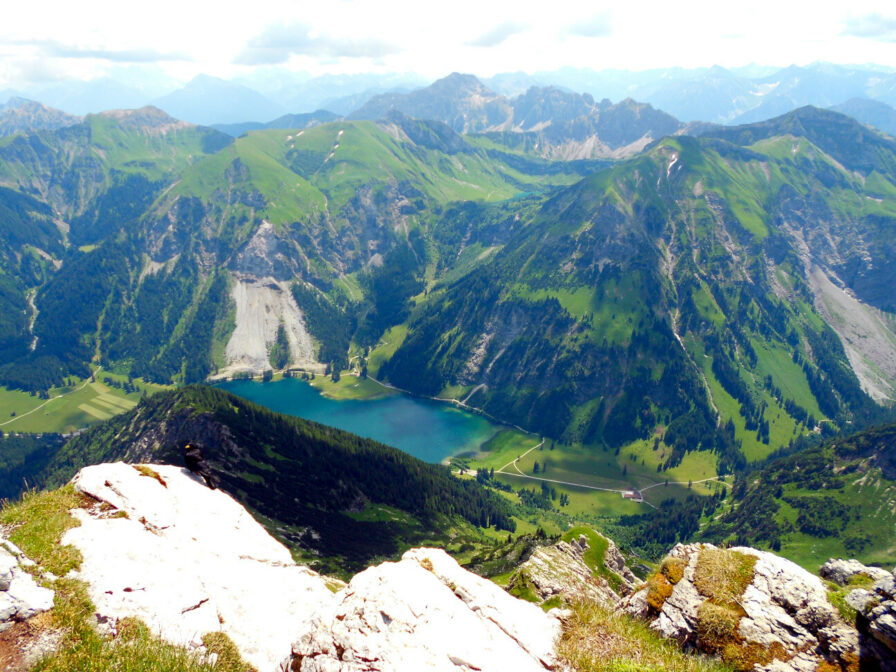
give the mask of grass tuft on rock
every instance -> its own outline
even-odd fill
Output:
[[[687,561],[681,558],[673,557],[668,557],[663,560],[661,568],[662,573],[672,585],[676,584],[683,578],[684,572],[687,567]]]
[[[657,613],[661,611],[666,599],[671,596],[674,588],[672,584],[662,572],[658,572],[647,578],[647,603],[651,610]]]
[[[579,602],[571,606],[571,614],[566,620],[557,647],[558,655],[576,672],[730,672],[731,668],[716,659],[683,653],[675,643],[665,639],[650,629],[647,623],[634,619],[627,615],[590,602]]]
[[[695,571],[694,585],[701,594],[717,605],[730,607],[739,606],[744,592],[753,579],[756,560],[755,556],[724,549],[705,548],[700,551]]]
[[[203,636],[202,641],[209,654],[215,654],[217,658],[214,668],[217,672],[258,672],[256,668],[243,660],[237,647],[226,633],[218,631],[209,633]]]
[[[167,483],[158,472],[147,465],[132,465],[134,469],[138,471],[143,476],[151,478],[158,481],[163,487],[167,488]]]
[[[738,612],[728,607],[717,605],[707,601],[699,606],[697,616],[697,632],[701,648],[708,653],[715,654],[722,652],[727,644],[738,640],[738,626],[741,616]]]

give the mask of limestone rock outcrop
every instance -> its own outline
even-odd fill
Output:
[[[860,654],[858,631],[843,620],[828,598],[828,592],[822,580],[792,562],[770,553],[748,548],[735,548],[723,551],[707,544],[677,545],[664,563],[661,571],[621,604],[627,613],[651,620],[651,628],[681,643],[737,661],[738,666],[771,672],[810,672],[823,662],[845,666],[858,663]],[[716,566],[707,569],[712,560]]]
[[[84,557],[76,576],[87,583],[100,625],[114,631],[124,617],[137,617],[165,640],[201,651],[203,634],[218,631],[228,634],[246,661],[262,672],[298,671],[448,670],[539,671],[555,668],[554,642],[561,629],[558,618],[512,596],[493,583],[464,569],[441,549],[409,550],[399,563],[387,562],[361,572],[346,586],[295,564],[288,550],[268,534],[239,503],[220,490],[211,490],[187,470],[170,466],[115,463],[85,468],[74,479],[75,488],[98,501],[92,506],[71,511],[81,524],[67,531],[61,542],[77,547]]]
[[[896,670],[896,569],[892,572],[879,568],[865,566],[855,560],[830,560],[822,569],[834,582],[847,586],[851,584],[855,576],[863,576],[874,580],[873,584],[866,588],[856,588],[847,595],[846,602],[858,612],[857,621],[863,648],[880,660],[890,660],[890,667],[882,666],[885,670]],[[848,571],[830,572],[831,566],[848,568]]]
[[[336,598],[333,604],[316,615],[312,629],[294,644],[292,669],[304,672],[377,672],[411,670],[502,672],[506,670],[537,672],[555,668],[554,641],[560,630],[559,620],[533,605],[516,599],[489,581],[463,569],[441,549],[412,549],[397,563],[387,562],[359,573]]]
[[[37,614],[52,608],[54,600],[54,591],[38,585],[25,568],[35,566],[33,562],[25,556],[19,548],[7,539],[0,537],[0,633],[17,621],[23,621]]]
[[[589,548],[588,541],[584,534],[570,542],[560,541],[554,545],[538,547],[526,562],[519,566],[509,582],[508,589],[512,594],[521,595],[544,602],[553,598],[561,598],[566,601],[580,599],[595,601],[611,609],[618,602],[619,596],[603,577],[596,576],[584,560],[584,553]],[[618,571],[619,585],[628,592],[635,579],[615,545],[611,541],[603,561],[609,568],[608,557]],[[628,583],[627,576],[631,576],[632,581]]]
[[[881,568],[875,567],[869,567],[854,559],[830,559],[822,565],[819,572],[821,577],[841,585],[848,585],[853,578],[857,576],[863,576],[874,581],[882,579],[886,579],[891,576],[891,572]]]
[[[156,465],[140,468],[120,463],[86,467],[73,479],[76,489],[100,501],[92,509],[72,511],[82,524],[66,532],[61,543],[75,545],[84,556],[78,577],[87,582],[98,620],[113,629],[120,618],[136,616],[166,640],[189,647],[200,647],[203,634],[222,630],[233,640],[246,660],[263,672],[277,669],[289,655],[293,639],[309,628],[312,612],[333,599],[322,576],[295,564],[288,550],[268,534],[241,505],[224,492],[207,488],[199,479],[180,467]]]

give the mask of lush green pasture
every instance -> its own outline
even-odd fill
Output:
[[[102,371],[98,374],[94,381],[75,379],[72,385],[52,389],[49,393],[49,399],[42,399],[25,392],[0,388],[0,431],[12,432],[46,433],[50,432],[69,433],[108,419],[135,406],[144,390],[149,393],[163,388],[157,385],[138,380],[133,381],[140,391],[126,393],[114,384],[126,383],[126,377]]]

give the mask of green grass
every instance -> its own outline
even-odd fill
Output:
[[[345,374],[340,377],[339,381],[334,382],[327,376],[319,375],[309,382],[311,386],[320,391],[323,396],[339,400],[368,400],[381,398],[393,395],[398,393],[370,379],[362,379],[355,376]]]
[[[542,440],[533,435],[523,433],[514,429],[502,429],[482,445],[480,450],[472,457],[470,464],[472,469],[480,468],[493,468],[497,470],[520,455],[537,445]]]
[[[49,391],[50,400],[42,400],[25,392],[4,389],[0,388],[0,430],[7,432],[20,432],[43,433],[52,432],[67,433],[87,427],[134,407],[140,399],[140,392],[125,394],[122,390],[107,383],[111,381],[124,382],[127,377],[103,371],[97,374],[95,382],[77,380],[74,385],[66,388],[55,388]],[[142,390],[152,393],[164,387],[136,379],[135,384]]]
[[[817,491],[798,489],[788,485],[783,496],[813,497],[828,496],[850,507],[853,517],[843,530],[824,538],[815,537],[796,531],[783,538],[780,553],[811,572],[816,573],[825,561],[833,557],[858,557],[863,563],[891,567],[896,561],[896,536],[892,533],[896,526],[896,485],[882,478],[878,470],[873,470],[861,478],[847,478],[841,489]],[[844,539],[854,536],[867,535],[870,540],[868,547],[858,553],[851,551],[844,546]],[[780,510],[778,519],[796,525],[797,511],[785,502],[779,500]]]
[[[221,665],[201,664],[196,654],[165,642],[150,633],[149,629],[137,619],[130,618],[119,621],[117,636],[113,638],[101,634],[94,626],[95,608],[88,596],[86,583],[70,578],[58,578],[50,586],[55,592],[54,609],[33,619],[31,632],[45,628],[62,632],[62,639],[54,652],[41,660],[31,669],[41,672],[105,672],[109,670],[120,672],[251,672],[253,668],[244,663],[229,638],[222,633],[211,633],[208,647],[220,654]],[[81,554],[75,547],[59,544],[65,531],[81,524],[68,512],[95,502],[67,485],[54,491],[26,493],[20,501],[5,504],[0,512],[0,523],[11,530],[8,538],[43,569],[61,577],[80,567]]]
[[[564,622],[562,634],[557,645],[558,655],[576,672],[725,672],[731,669],[717,660],[685,653],[672,641],[664,638],[649,628],[648,623],[634,619],[623,613],[594,604],[582,602],[572,605],[572,614]]]
[[[381,338],[379,343],[369,352],[368,361],[368,370],[371,376],[376,376],[382,364],[391,358],[404,341],[407,336],[408,328],[406,324],[401,324],[393,327],[387,330]]]

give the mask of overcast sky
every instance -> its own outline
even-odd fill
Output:
[[[200,72],[228,78],[244,75],[261,66],[280,66],[310,73],[415,72],[432,79],[457,70],[487,77],[499,72],[551,70],[564,66],[637,70],[672,66],[676,67],[807,64],[819,60],[840,63],[877,63],[896,67],[896,10],[892,1],[857,1],[832,4],[770,0],[735,3],[721,1],[627,2],[609,3],[561,0],[457,0],[438,2],[394,0],[319,0],[312,2],[257,0],[237,3],[172,0],[132,3],[121,0],[55,1],[6,2],[0,33],[0,88],[16,88],[68,78],[93,79],[125,66],[154,70],[184,82]]]

